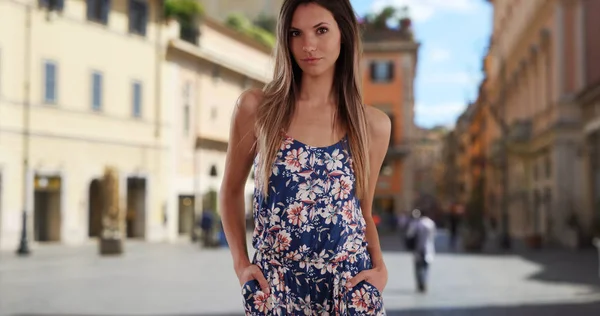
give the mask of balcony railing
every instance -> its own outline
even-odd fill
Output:
[[[199,30],[197,27],[193,27],[181,25],[180,28],[180,38],[185,41],[195,45],[198,45]]]
[[[510,126],[508,138],[510,142],[517,143],[522,143],[527,142],[531,139],[532,135],[532,121],[529,119],[525,119],[521,120],[517,120]]]
[[[408,142],[403,142],[399,144],[391,144],[388,149],[386,156],[386,158],[398,159],[403,158],[410,154],[411,151],[410,146]]]

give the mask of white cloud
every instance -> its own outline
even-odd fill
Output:
[[[446,102],[448,103],[432,104],[427,104],[417,103],[415,106],[415,120],[418,125],[429,127],[437,125],[452,126],[455,122],[459,115],[463,112],[466,107],[466,102]]]
[[[436,63],[438,62],[442,62],[446,61],[450,59],[451,55],[450,51],[445,49],[440,48],[436,48],[431,51],[430,56],[429,56],[432,61]]]
[[[387,6],[392,6],[398,8],[405,6],[409,6],[409,15],[416,21],[426,21],[439,12],[445,11],[467,13],[472,12],[477,6],[477,1],[483,1],[481,0],[373,0],[372,9],[374,12],[378,12],[383,8]]]
[[[468,85],[472,85],[477,83],[479,78],[473,75],[471,75],[466,72],[457,72],[453,73],[443,73],[423,74],[423,82],[427,84],[451,84]]]

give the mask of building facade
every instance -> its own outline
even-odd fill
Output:
[[[596,1],[583,1],[583,32],[584,44],[582,57],[584,65],[582,67],[585,73],[584,78],[583,90],[577,94],[577,102],[582,106],[583,124],[583,134],[586,150],[586,177],[584,180],[586,185],[587,203],[592,213],[592,233],[600,237],[600,58],[600,43],[596,38],[597,34],[596,32],[600,27],[600,21],[597,17],[600,12],[600,2]]]
[[[389,149],[380,173],[374,200],[374,212],[391,215],[410,210],[414,203],[411,147],[413,135],[414,117],[414,79],[416,75],[418,44],[413,37],[410,19],[406,18],[401,23],[399,30],[383,29],[368,25],[364,25],[363,39],[363,58],[362,62],[363,94],[365,104],[376,107],[387,113],[392,122],[392,132]]]
[[[441,197],[443,193],[443,183],[444,163],[443,158],[444,140],[447,133],[447,129],[443,127],[424,128],[416,126],[413,140],[412,151],[414,159],[413,170],[415,199],[415,206],[420,209],[429,211],[429,216],[435,219],[440,218],[442,213],[443,205]]]
[[[222,181],[229,136],[231,118],[238,98],[244,90],[251,88],[262,88],[272,75],[271,50],[212,19],[205,18],[200,28],[199,38],[189,41],[178,38],[178,22],[170,21],[169,31],[172,35],[167,48],[167,71],[163,77],[167,89],[165,102],[171,105],[171,119],[177,128],[173,128],[170,136],[174,156],[171,174],[175,174],[172,195],[177,197],[174,217],[179,219],[171,231],[177,231],[179,235],[187,235],[191,232],[193,219],[206,210],[219,214],[219,207],[216,196]],[[253,180],[249,178],[246,187],[246,213],[250,215],[253,187]],[[249,57],[254,63],[247,63]]]
[[[126,211],[126,237],[152,241],[175,240],[180,233],[190,232],[193,218],[190,209],[201,205],[194,198],[218,188],[229,129],[229,120],[237,97],[244,87],[261,86],[270,75],[268,51],[238,34],[234,34],[215,21],[204,18],[196,44],[185,42],[176,23],[162,20],[162,1],[118,0],[111,1],[85,0],[32,1],[28,0],[0,0],[0,249],[15,249],[19,244],[25,212],[28,238],[35,246],[45,241],[79,245],[99,236],[102,225],[100,182],[105,166],[115,167],[119,173],[122,208]],[[252,55],[253,66],[241,61]]]
[[[584,54],[583,18],[585,1],[541,0],[524,1],[510,0],[505,1],[491,0],[494,7],[494,21],[493,34],[488,56],[485,90],[486,101],[490,109],[498,118],[490,146],[488,156],[506,155],[505,169],[500,169],[501,176],[507,176],[506,185],[501,181],[493,181],[498,188],[491,188],[487,192],[500,192],[507,188],[507,194],[502,194],[501,199],[507,198],[507,204],[497,203],[500,209],[495,211],[513,238],[541,239],[543,243],[553,243],[576,246],[582,236],[590,231],[591,213],[586,202],[584,183],[584,156],[582,151],[581,126],[581,111],[574,97],[584,86],[584,68],[580,57]]]

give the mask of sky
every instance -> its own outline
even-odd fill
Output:
[[[399,8],[407,5],[413,22],[413,28],[417,41],[421,44],[419,52],[415,88],[415,119],[417,126],[430,127],[440,125],[451,127],[470,101],[476,98],[478,85],[482,78],[481,65],[492,27],[492,8],[488,1],[482,0],[351,0],[354,9],[361,17],[370,12],[378,12],[382,8],[389,5]]]

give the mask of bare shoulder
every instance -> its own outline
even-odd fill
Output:
[[[381,143],[387,146],[389,139],[391,131],[391,121],[388,115],[379,109],[372,106],[366,106],[366,115],[367,123],[369,128],[369,132],[371,140],[375,143]]]
[[[254,89],[249,89],[243,92],[237,100],[236,111],[241,116],[249,118],[250,117],[254,117],[257,111],[259,106],[262,102],[264,97],[263,90],[256,88],[252,88]]]

